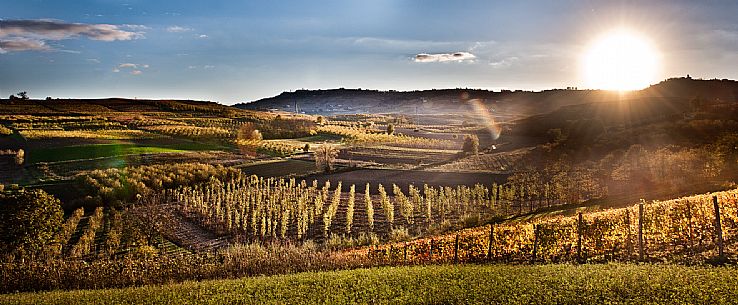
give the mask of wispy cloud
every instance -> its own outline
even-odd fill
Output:
[[[120,26],[107,24],[94,24],[70,23],[58,20],[42,19],[36,20],[0,20],[0,43],[3,52],[14,51],[51,50],[52,48],[47,45],[45,41],[54,40],[60,40],[84,37],[93,40],[105,41],[128,40],[142,38],[144,33],[139,30],[145,29],[143,26],[129,25]]]
[[[150,27],[142,25],[126,24],[124,24],[119,27],[124,28],[136,31],[142,31],[149,30],[150,28]]]
[[[201,67],[203,68],[202,69],[210,70],[208,69],[213,69],[216,67],[213,65],[205,65]],[[191,69],[199,69],[200,67],[201,66],[194,65],[190,65],[186,68]]]
[[[455,52],[453,53],[437,53],[435,54],[421,53],[414,56],[413,61],[422,63],[431,62],[469,62],[473,61],[476,57],[475,55],[468,52]]]
[[[202,34],[198,36],[198,38],[203,39],[209,38],[209,36],[204,34]]]
[[[186,27],[178,26],[174,25],[176,26],[170,26],[166,28],[166,31],[172,33],[179,33],[192,31],[194,29]]]
[[[512,56],[510,57],[505,58],[498,60],[489,62],[489,65],[496,68],[501,68],[508,67],[520,59],[516,56]]]
[[[117,73],[122,71],[123,70],[130,70],[129,73],[133,75],[139,75],[143,73],[142,69],[146,69],[150,66],[147,64],[125,63],[121,63],[111,71]]]

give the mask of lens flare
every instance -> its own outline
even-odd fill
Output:
[[[477,99],[472,99],[466,102],[472,106],[475,113],[479,119],[485,126],[489,132],[493,140],[497,140],[500,136],[502,130],[498,123],[495,120],[493,116],[488,109],[481,100]]]

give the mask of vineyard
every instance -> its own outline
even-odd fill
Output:
[[[164,136],[140,130],[21,130],[20,134],[29,139],[40,139],[63,138],[90,139],[124,140],[145,139],[159,139],[164,137]]]
[[[373,260],[389,263],[413,263],[471,261],[528,262],[593,262],[616,261],[663,261],[697,263],[708,261],[716,257],[722,259],[734,259],[738,253],[738,189],[729,191],[635,205],[628,207],[571,216],[544,217],[533,221],[511,221],[460,231],[456,233],[421,239],[404,243],[393,243],[350,251],[353,255],[366,256]]]
[[[489,188],[478,184],[472,187],[461,185],[454,187],[413,186],[403,189],[393,184],[386,187],[380,184],[373,188],[368,184],[357,187],[365,193],[356,195],[357,185],[346,186],[339,182],[333,188],[329,180],[320,186],[316,180],[311,183],[294,179],[261,178],[256,176],[241,176],[231,180],[218,181],[201,186],[181,188],[154,199],[155,204],[173,204],[185,217],[219,235],[230,235],[239,240],[259,241],[278,240],[301,240],[314,239],[335,243],[351,245],[375,235],[391,240],[395,237],[405,239],[431,231],[448,229],[455,226],[472,226],[484,220],[509,215],[520,210],[519,206],[526,200],[524,189],[513,185],[493,185]],[[550,197],[550,202],[560,203],[560,201]],[[372,190],[378,190],[378,195],[373,194]]]
[[[238,139],[234,141],[244,155],[254,155],[258,153],[268,155],[282,157],[289,156],[302,147],[285,142],[265,140],[247,139]]]
[[[140,127],[144,130],[170,136],[197,139],[222,138],[229,138],[233,136],[232,131],[217,127],[203,127],[184,125],[156,125],[152,126]]]
[[[318,133],[330,134],[340,136],[351,142],[358,143],[386,143],[404,147],[421,148],[426,148],[431,147],[440,149],[443,148],[451,148],[458,149],[458,145],[448,141],[422,138],[396,134],[389,134],[381,131],[358,127],[348,127],[337,125],[327,125],[316,128]]]

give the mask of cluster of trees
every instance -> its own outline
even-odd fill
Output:
[[[41,190],[33,190],[17,189],[0,193],[0,252],[4,257],[3,259],[31,258],[48,254],[52,252],[52,246],[62,228],[64,214],[59,200]]]
[[[280,116],[278,116],[271,120],[260,120],[255,123],[256,127],[263,135],[265,139],[276,139],[299,138],[314,135],[317,124],[315,120],[298,118],[285,119]]]
[[[30,98],[25,90],[14,95],[10,95],[9,98],[9,100],[27,100]]]

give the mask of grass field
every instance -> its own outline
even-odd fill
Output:
[[[388,304],[734,304],[738,294],[738,270],[734,267],[693,267],[674,265],[603,264],[599,265],[486,265],[393,267],[331,272],[305,273],[292,275],[209,281],[120,289],[12,294],[0,296],[0,304],[128,304],[135,303],[158,304],[353,304],[357,303]]]
[[[108,157],[132,154],[142,154],[155,153],[176,152],[217,149],[210,145],[191,142],[182,142],[182,143],[158,146],[154,145],[141,145],[129,143],[101,144],[40,148],[33,149],[29,152],[27,161],[28,163],[49,162],[53,162],[71,160],[77,160]]]

